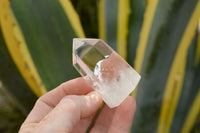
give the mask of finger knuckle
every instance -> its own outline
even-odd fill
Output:
[[[66,107],[67,111],[75,111],[79,110],[79,108],[77,104],[74,99],[77,97],[75,96],[68,96],[64,97],[61,101],[61,103],[65,105],[65,106],[62,107]]]

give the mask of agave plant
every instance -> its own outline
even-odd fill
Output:
[[[200,132],[200,34],[198,28],[200,13],[200,0],[144,0],[101,0],[95,1],[89,0],[85,1],[65,0],[0,0],[0,23],[1,27],[0,42],[0,78],[4,85],[20,105],[21,109],[25,112],[30,111],[36,99],[43,94],[59,85],[60,83],[79,76],[72,66],[72,38],[94,37],[103,39],[140,73],[142,78],[136,90],[131,95],[136,98],[137,106],[137,111],[132,126],[131,132],[136,133],[152,133],[156,132],[161,133],[181,133]],[[84,3],[89,7],[83,10],[78,7],[78,2]],[[94,18],[95,21],[88,22],[90,18]],[[94,3],[90,6],[87,1]]]

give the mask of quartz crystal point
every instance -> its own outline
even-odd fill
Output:
[[[87,80],[94,90],[98,92],[101,96],[105,103],[111,108],[115,107],[121,104],[126,97],[134,90],[138,83],[140,79],[140,75],[121,57],[110,47],[103,41],[99,39],[93,39],[83,38],[85,39],[80,38],[77,38],[73,39],[73,64],[74,66],[77,70],[83,77],[87,77]]]

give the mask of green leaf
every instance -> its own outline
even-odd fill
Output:
[[[200,113],[199,113],[196,121],[194,125],[191,130],[191,133],[199,133],[200,129],[200,125],[199,127],[200,123]]]
[[[145,0],[131,0],[131,11],[129,25],[129,30],[127,46],[127,51],[128,57],[127,55],[127,60],[129,64],[134,65],[133,62],[134,64],[136,54],[136,50],[138,45],[139,40],[139,36],[141,31],[143,20],[145,8]]]
[[[195,59],[197,40],[197,35],[196,35],[192,42],[192,43],[188,51],[187,61],[185,73],[183,86],[182,89],[177,107],[173,120],[171,128],[170,133],[174,133],[181,132],[181,130],[183,127],[183,125],[186,120],[187,115],[189,112],[191,108],[192,104],[200,89],[200,82],[199,84],[200,78],[200,63],[199,66],[195,66]]]
[[[32,58],[39,74],[47,89],[50,90],[54,88],[63,82],[78,76],[78,74],[72,65],[72,38],[78,37],[69,17],[66,13],[61,2],[56,0],[48,0],[44,1],[38,0],[13,0],[11,3],[11,7],[24,36],[26,43]]]
[[[97,26],[99,22],[98,19],[97,13],[98,11],[97,12],[98,1],[94,0],[83,0],[85,1],[79,0],[73,0],[71,1],[74,6],[75,9],[79,15],[81,22],[82,25],[86,35],[89,38],[97,38],[98,36],[98,30]]]
[[[11,94],[16,101],[15,101],[18,106],[18,107],[24,114],[28,114],[28,113],[32,108],[37,98],[36,96],[31,90],[27,84],[24,80],[16,66],[12,59],[4,41],[2,33],[0,28],[0,31],[0,71],[0,79],[5,87]]]
[[[115,50],[117,50],[117,31],[118,9],[119,0],[115,1],[117,0],[100,0],[104,2],[100,3],[103,4],[102,7],[103,11],[104,9],[104,14],[101,14],[104,16],[99,16],[104,20],[100,20],[105,22],[103,22],[105,27],[100,27],[103,28],[105,29],[103,30],[98,30],[101,32],[101,31],[105,33],[100,33],[98,34],[104,34],[104,38],[107,43],[108,44]]]
[[[180,0],[167,1],[159,0],[155,7],[155,12],[153,16],[153,20],[150,29],[149,34],[141,34],[140,41],[144,36],[148,35],[146,44],[144,45],[145,51],[144,57],[142,61],[141,74],[142,78],[138,87],[137,100],[137,109],[133,124],[132,131],[137,133],[144,132],[160,132],[164,133],[169,131],[175,111],[180,92],[182,91],[182,87],[185,68],[184,63],[186,59],[187,55],[188,46],[190,45],[196,30],[197,26],[198,19],[199,5],[197,0],[186,0],[178,1]],[[144,21],[149,21],[150,19],[147,15],[147,10],[146,11]],[[193,16],[194,11],[196,16]],[[138,53],[141,51],[137,51],[137,55]],[[138,48],[141,44],[140,42]],[[147,7],[147,9],[151,9]]]

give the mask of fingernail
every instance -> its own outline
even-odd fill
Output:
[[[100,100],[101,98],[100,94],[94,91],[89,93],[86,95],[90,96],[91,100],[92,99],[98,100],[96,99]]]

